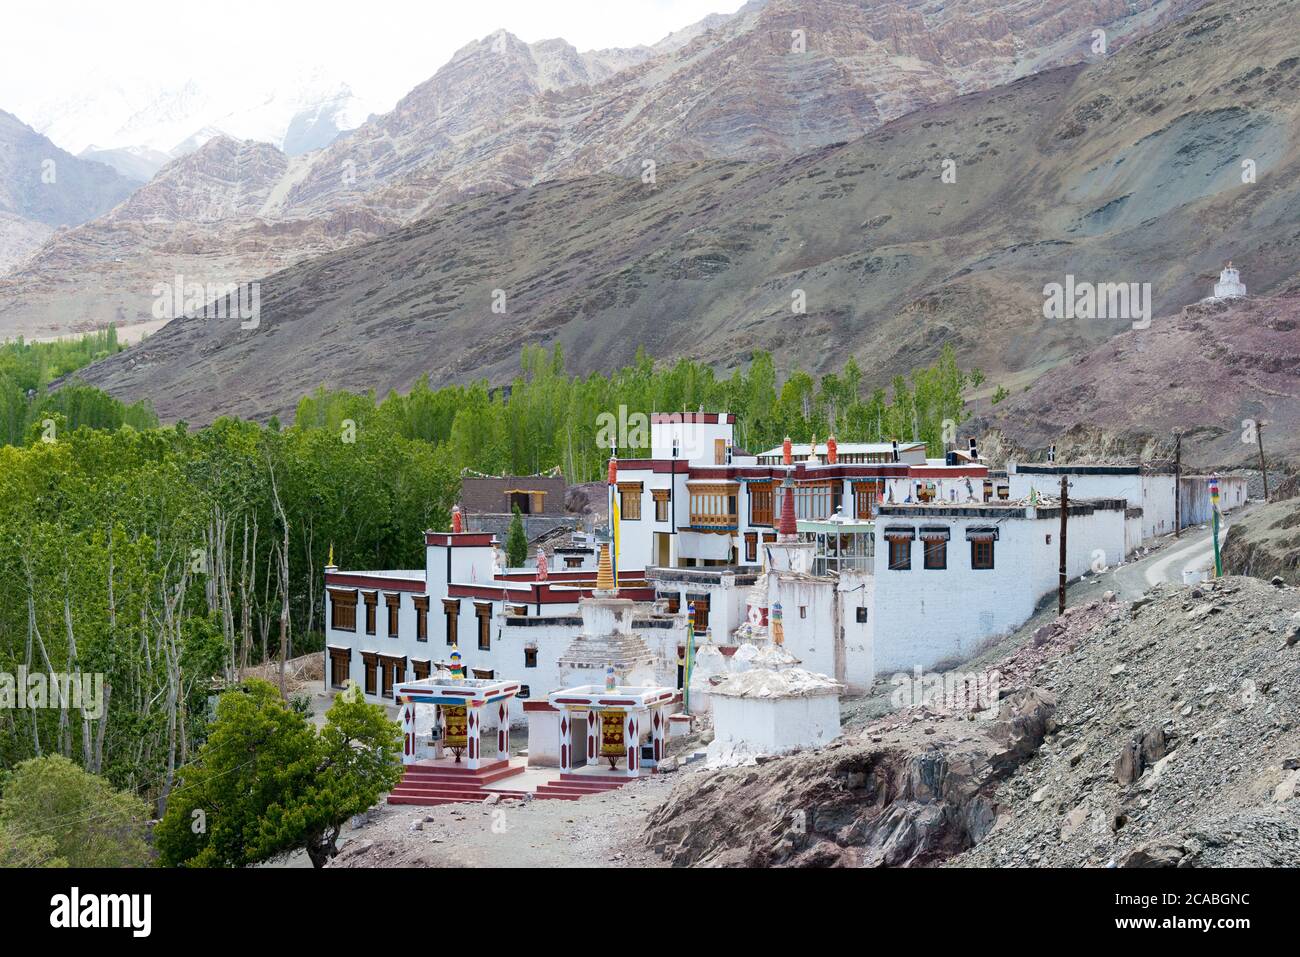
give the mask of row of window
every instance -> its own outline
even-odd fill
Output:
[[[738,524],[738,486],[732,482],[715,485],[693,486],[689,493],[690,525],[706,527],[732,527]],[[796,518],[803,520],[825,520],[843,505],[843,486],[838,480],[798,484],[794,491]],[[775,526],[779,520],[782,500],[775,482],[748,484],[751,526]],[[883,482],[872,480],[853,483],[853,517],[859,520],[869,520],[875,517],[877,504],[883,492]],[[620,483],[618,489],[621,519],[636,522],[642,518],[642,483]],[[665,489],[652,490],[656,523],[667,523],[670,519],[670,492]]]
[[[332,630],[356,633],[357,629],[357,591],[330,589],[331,619]],[[492,606],[491,602],[475,602],[479,650],[490,650]],[[460,599],[444,599],[445,637],[447,646],[458,644],[458,626],[460,614]],[[427,596],[411,596],[416,613],[416,641],[428,642],[428,620],[429,600]],[[399,635],[399,615],[401,598],[400,594],[385,594],[387,637],[396,639]],[[363,593],[365,605],[365,634],[375,636],[378,592]]]
[[[888,568],[892,570],[910,570],[912,566],[912,539],[908,537],[889,537]],[[927,569],[942,570],[948,568],[948,541],[944,539],[923,539],[923,568]],[[975,570],[986,570],[994,568],[994,542],[990,540],[975,540],[969,542],[971,550],[971,568]]]
[[[397,657],[368,652],[362,652],[364,671],[364,688],[366,695],[378,696],[382,686],[382,697],[394,698],[394,687],[404,679],[407,661],[405,657]],[[342,689],[350,676],[351,651],[330,648],[330,683],[333,688]],[[411,658],[411,671],[416,681],[429,678],[431,671],[431,661]],[[538,667],[538,649],[534,647],[524,648],[524,668],[534,668]],[[495,677],[495,671],[490,669],[473,669],[474,677],[490,679]]]

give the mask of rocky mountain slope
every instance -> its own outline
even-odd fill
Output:
[[[62,150],[13,115],[0,110],[0,274],[26,257],[57,227],[77,225],[104,213],[126,198],[137,184],[105,165],[80,159]],[[0,337],[6,333],[0,324]]]
[[[998,714],[969,715],[929,705],[894,714],[829,747],[713,774],[686,776],[650,820],[645,842],[674,864],[704,866],[1202,866],[1297,866],[1300,855],[1300,589],[1275,587],[1254,579],[1230,578],[1192,588],[1164,585],[1132,604],[1105,600],[1072,609],[998,666],[1004,698]]]
[[[714,17],[651,48],[581,54],[562,40],[525,44],[502,31],[469,45],[385,116],[376,117],[324,149],[288,164],[262,210],[222,222],[221,234],[230,242],[213,267],[236,263],[246,280],[265,274],[271,268],[404,225],[444,205],[476,195],[607,171],[640,177],[648,160],[660,165],[707,159],[780,160],[853,138],[920,107],[991,87],[1042,68],[1092,57],[1093,31],[1105,29],[1110,50],[1203,3],[1199,0],[986,0],[958,5],[931,4],[925,0],[757,0],[730,17]],[[82,234],[58,239],[9,283],[22,294],[0,287],[0,329],[38,331],[147,317],[153,283],[184,268],[204,272],[204,259],[192,259],[186,222],[159,218],[147,232],[116,231],[110,223],[94,223]],[[94,279],[95,296],[69,289],[68,269]]]
[[[1250,575],[1266,579],[1277,577],[1291,585],[1300,586],[1300,490],[1297,486],[1297,476],[1292,476],[1271,488],[1280,498],[1258,506],[1231,523],[1223,548],[1224,571],[1237,575]],[[1280,477],[1273,475],[1274,483]]]
[[[1222,468],[1256,463],[1258,452],[1253,431],[1243,431],[1243,421],[1264,421],[1268,454],[1279,459],[1300,461],[1300,437],[1293,425],[1300,421],[1300,296],[1197,302],[1174,316],[1154,320],[1149,329],[1125,331],[1095,349],[1042,375],[1030,388],[991,408],[975,425],[1000,430],[1004,444],[1039,456],[1048,445],[1056,442],[1061,460],[1078,461],[1124,457],[1171,457],[1174,431],[1182,431],[1184,460],[1191,465]]]
[[[262,282],[262,326],[251,334],[221,323],[175,321],[144,346],[86,370],[87,379],[127,399],[150,397],[164,418],[202,422],[223,411],[249,416],[284,415],[316,385],[402,390],[424,372],[436,381],[513,375],[521,344],[561,342],[574,370],[606,369],[631,359],[640,344],[659,357],[710,355],[724,369],[746,362],[754,349],[773,349],[784,367],[835,369],[852,353],[873,384],[932,359],[944,343],[953,343],[963,364],[984,368],[992,383],[1037,374],[1130,328],[1130,320],[1045,320],[1043,288],[1072,274],[1092,282],[1151,282],[1153,315],[1170,314],[1206,295],[1225,258],[1237,259],[1253,292],[1264,294],[1294,277],[1300,213],[1300,108],[1288,90],[1300,79],[1300,6],[1280,0],[1218,1],[1097,63],[1054,70],[903,117],[858,140],[775,162],[705,161],[660,166],[654,184],[603,173],[468,200],[384,238],[288,269]],[[1256,159],[1258,182],[1241,183],[1240,157]],[[505,295],[505,313],[492,311],[496,289]],[[944,183],[945,160],[952,160],[957,182]],[[791,309],[802,292],[806,315]]]

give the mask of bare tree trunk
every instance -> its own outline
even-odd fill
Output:
[[[268,457],[268,462],[273,504],[282,524],[283,539],[280,551],[280,584],[282,596],[280,619],[280,638],[279,681],[281,696],[287,700],[286,687],[286,663],[289,647],[290,617],[289,605],[290,597],[289,557],[290,535],[290,526],[278,492],[278,488],[273,467]]]

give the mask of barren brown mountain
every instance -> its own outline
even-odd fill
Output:
[[[1218,467],[1257,464],[1258,448],[1253,423],[1263,422],[1270,457],[1300,463],[1300,437],[1293,424],[1300,421],[1300,296],[1238,300],[1214,300],[1189,306],[1176,316],[1156,319],[1148,329],[1126,331],[1096,349],[1043,375],[1027,390],[992,408],[984,422],[1001,431],[1011,449],[1038,451],[1055,442],[1062,460],[1170,457],[1176,431],[1183,434],[1183,457],[1189,464]]]
[[[580,53],[560,39],[527,44],[502,31],[467,46],[388,114],[373,119],[323,150],[290,160],[263,146],[220,138],[161,171],[141,201],[50,241],[29,265],[0,281],[0,333],[46,333],[151,319],[155,286],[182,274],[188,283],[248,282],[289,264],[379,236],[454,201],[602,171],[641,177],[646,165],[730,158],[750,162],[780,160],[859,136],[913,110],[1094,55],[1095,31],[1104,30],[1110,51],[1201,4],[1201,0],[970,0],[956,5],[916,0],[766,0],[673,34],[655,47]],[[238,199],[228,206],[211,201],[213,186]]]
[[[261,417],[289,412],[301,395],[320,384],[357,389],[405,389],[423,372],[438,382],[513,375],[522,343],[562,343],[575,371],[603,369],[630,359],[641,344],[657,357],[707,356],[724,369],[746,362],[755,349],[774,349],[782,366],[829,370],[854,354],[874,384],[933,358],[945,342],[955,345],[961,361],[1016,391],[1048,369],[1130,328],[1130,320],[1045,320],[1043,287],[1071,275],[1090,282],[1151,282],[1155,316],[1172,314],[1208,295],[1224,259],[1237,259],[1253,293],[1266,294],[1293,281],[1300,244],[1300,164],[1296,88],[1300,81],[1300,5],[1281,0],[1219,1],[1097,63],[1058,69],[910,114],[861,139],[776,162],[704,161],[660,166],[654,184],[603,173],[472,199],[376,241],[285,270],[263,282],[261,328],[250,332],[220,321],[175,321],[143,346],[87,370],[87,379],[126,399],[151,398],[164,418],[202,422],[222,412]],[[1242,183],[1242,159],[1255,162],[1257,182]],[[505,314],[492,311],[496,290],[505,295]],[[791,313],[798,294],[806,296],[807,314]]]

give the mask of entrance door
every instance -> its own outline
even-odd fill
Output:
[[[671,547],[670,545],[671,537],[669,533],[655,532],[654,566],[664,568],[671,567]]]
[[[571,764],[574,769],[586,766],[587,762],[587,719],[585,714],[571,713],[571,723],[570,753],[572,758]]]

